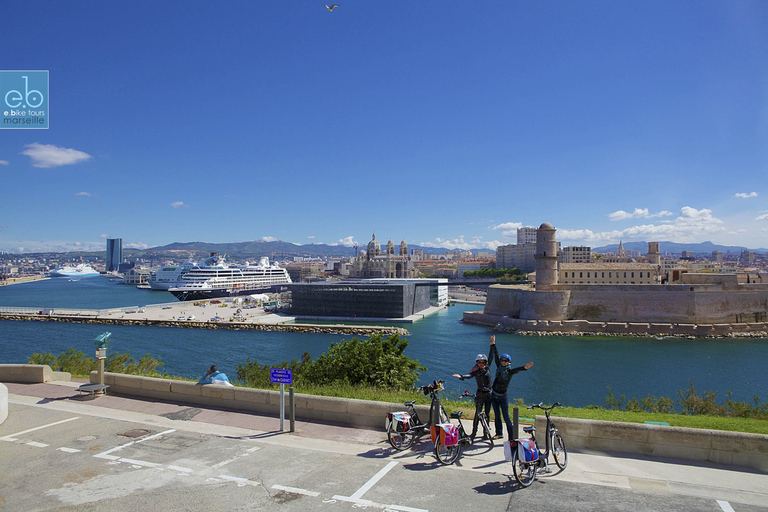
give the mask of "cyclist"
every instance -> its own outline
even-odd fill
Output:
[[[521,371],[526,371],[534,365],[532,361],[523,366],[512,368],[510,365],[510,355],[505,353],[499,356],[495,341],[495,335],[491,337],[489,354],[493,361],[495,361],[497,368],[494,381],[493,382],[490,401],[493,407],[495,419],[495,428],[496,434],[493,438],[498,439],[503,438],[502,421],[502,414],[507,427],[508,437],[511,441],[513,432],[513,424],[509,416],[507,391],[510,380],[513,375]]]
[[[478,354],[476,358],[476,365],[472,368],[468,374],[463,375],[457,374],[452,375],[462,380],[469,379],[474,377],[477,384],[477,389],[475,399],[476,408],[471,436],[472,442],[477,434],[479,419],[479,414],[481,410],[485,410],[486,417],[490,418],[491,394],[491,376],[488,364],[488,359],[486,355],[482,354]]]

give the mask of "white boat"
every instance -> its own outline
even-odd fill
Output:
[[[195,300],[242,295],[249,295],[274,290],[280,286],[292,282],[286,269],[270,263],[268,257],[262,257],[257,265],[251,265],[246,262],[245,266],[231,266],[226,263],[223,256],[213,254],[196,268],[191,269],[181,277],[182,285],[171,287],[167,290],[180,300]]]
[[[180,265],[173,265],[164,267],[150,274],[148,281],[149,287],[153,290],[168,291],[169,288],[183,285],[182,276],[191,270],[198,267],[197,263],[190,260]]]
[[[73,278],[97,276],[100,275],[90,264],[79,264],[76,266],[63,266],[55,269],[50,272],[50,277],[64,277]]]

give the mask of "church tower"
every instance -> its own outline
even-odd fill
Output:
[[[556,229],[550,224],[545,222],[537,229],[537,239],[536,252],[534,256],[536,263],[536,290],[545,290],[558,283],[558,258],[557,243],[555,237]]]

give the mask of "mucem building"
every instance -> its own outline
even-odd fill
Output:
[[[437,280],[372,280],[363,282],[344,282],[300,283],[288,285],[291,295],[292,304],[290,314],[296,316],[325,317],[392,318],[404,318],[420,312],[432,306],[445,305],[447,301],[447,287],[445,283],[440,287]],[[445,302],[442,298],[441,287],[445,293]]]

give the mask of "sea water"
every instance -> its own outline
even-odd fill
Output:
[[[644,398],[648,396],[678,398],[678,392],[694,384],[697,392],[716,392],[720,403],[730,391],[734,400],[752,402],[755,395],[768,402],[768,378],[764,369],[768,356],[768,339],[700,339],[557,336],[522,336],[509,333],[496,333],[498,350],[511,355],[513,367],[534,361],[531,370],[516,374],[511,381],[509,395],[511,399],[522,398],[526,403],[559,401],[569,406],[605,405],[610,388],[614,396]],[[198,378],[213,364],[234,378],[237,365],[256,360],[261,364],[275,364],[300,357],[305,351],[315,358],[327,351],[331,343],[353,337],[348,335],[136,326],[85,324],[36,321],[0,321],[0,363],[26,363],[32,354],[48,352],[57,355],[72,347],[91,357],[95,347],[93,339],[104,331],[113,332],[108,348],[121,353],[129,351],[135,359],[148,353],[164,362],[162,370],[176,376]],[[461,322],[464,311],[480,310],[482,306],[461,304],[446,308],[418,322],[399,325],[410,331],[406,354],[428,368],[420,376],[421,383],[444,379],[448,393],[455,396],[465,389],[475,390],[474,382],[458,380],[451,375],[468,373],[478,353],[488,354],[491,330]],[[0,287],[0,306],[29,307],[107,308],[144,305],[176,301],[170,293],[145,290],[112,282],[102,276],[72,281],[60,278]]]

